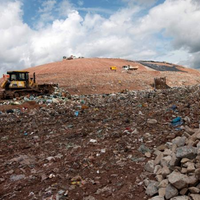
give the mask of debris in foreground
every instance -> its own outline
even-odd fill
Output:
[[[31,96],[0,102],[0,147],[0,195],[2,199],[91,199],[95,200],[112,199],[133,199],[138,200],[147,199],[145,183],[153,198],[157,198],[157,190],[168,198],[175,198],[180,192],[191,199],[197,198],[199,187],[194,183],[196,179],[192,179],[193,175],[198,176],[199,165],[197,161],[199,141],[199,136],[193,137],[199,128],[200,101],[199,103],[200,89],[200,86],[173,88],[168,90],[146,91],[127,91],[123,93],[95,95],[70,95],[66,92],[58,88],[52,95],[46,95],[35,97]],[[175,127],[170,124],[177,117],[181,118],[182,124]],[[191,185],[187,186],[185,182],[179,179],[180,173],[183,180],[185,176],[190,177]],[[153,175],[155,169],[160,170],[162,174],[158,174],[156,181]],[[147,183],[147,176],[150,181],[154,178],[149,187]],[[171,163],[173,168],[169,168],[167,163]],[[175,157],[171,156],[171,152],[175,152]],[[176,157],[181,161],[176,164]],[[162,182],[163,177],[168,180]],[[74,115],[77,111],[78,116]]]

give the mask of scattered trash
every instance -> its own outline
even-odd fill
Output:
[[[97,140],[93,139],[90,139],[90,143],[97,143]]]
[[[169,166],[173,160],[174,152],[178,149],[178,157],[192,157],[191,159],[181,158],[177,168],[180,172],[189,175],[196,172],[196,176],[199,176],[198,163],[191,164],[199,159],[193,159],[197,155],[200,144],[198,139],[188,141],[185,137],[190,138],[199,127],[199,104],[200,86],[192,86],[194,87],[172,88],[168,90],[128,91],[122,93],[95,95],[71,95],[69,99],[67,92],[57,88],[54,94],[34,97],[28,96],[16,100],[0,101],[1,114],[0,118],[0,140],[1,144],[0,155],[0,171],[1,195],[3,199],[22,199],[23,194],[30,195],[29,199],[87,199],[94,195],[95,199],[108,199],[112,198],[127,199],[148,199],[145,195],[144,188],[146,188],[144,179],[152,177],[152,173],[157,170],[159,174],[155,178],[159,178],[163,173],[163,178],[167,179],[169,170],[165,166]],[[144,166],[151,158],[156,160],[156,167],[149,163],[148,169],[151,173],[144,172]],[[179,145],[189,142],[192,149],[184,148],[179,149]],[[20,102],[20,105],[10,105],[14,101]],[[187,194],[198,189],[189,188]],[[157,157],[161,151],[163,158]],[[195,138],[200,138],[197,133]],[[179,136],[183,139],[175,139]],[[74,113],[79,112],[77,117]]]
[[[51,179],[55,177],[55,175],[54,174],[50,174],[49,177]]]
[[[75,113],[74,113],[76,117],[79,115],[79,111],[75,111]]]
[[[181,117],[177,117],[175,118],[171,121],[171,125],[175,127],[183,124],[182,118]]]
[[[175,111],[177,108],[176,104],[175,106],[174,104],[171,108],[171,110]]]
[[[148,152],[151,152],[151,150],[143,144],[139,146],[141,147],[138,148],[138,152],[139,151],[144,154]]]

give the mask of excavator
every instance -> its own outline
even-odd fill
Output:
[[[7,99],[16,98],[22,96],[31,95],[35,95],[50,94],[54,92],[54,87],[58,85],[54,84],[37,84],[36,81],[36,76],[34,72],[32,78],[29,77],[29,72],[27,71],[8,71],[7,74],[7,79],[2,82],[1,87],[3,90],[0,94],[0,99]]]

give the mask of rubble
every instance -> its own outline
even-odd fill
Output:
[[[153,160],[148,161],[147,166],[149,162],[153,166],[155,164],[158,170],[154,170],[155,178],[159,174],[163,175],[161,178],[157,179],[159,183],[157,194],[156,191],[153,194],[149,193],[148,188],[153,186],[150,184],[148,185],[146,191],[149,196],[158,195],[163,197],[163,196],[167,199],[191,199],[200,198],[200,194],[199,183],[200,179],[199,174],[200,166],[199,151],[199,147],[196,145],[199,143],[200,139],[198,136],[199,134],[199,129],[195,129],[191,132],[194,134],[188,136],[187,139],[184,135],[183,137],[178,136],[172,140],[172,146],[169,146],[169,149],[165,149],[168,153],[164,155],[161,151],[160,154],[157,148],[156,151],[157,157]],[[167,162],[169,156],[174,157],[174,161]],[[158,193],[162,187],[162,194]],[[148,171],[153,172],[147,168],[146,168],[144,168]],[[167,173],[162,173],[164,170],[165,172],[167,168]]]
[[[199,199],[200,165],[199,140],[199,121],[200,105],[199,100],[200,90],[198,85],[193,87],[173,88],[168,90],[128,91],[122,93],[95,95],[70,95],[65,90],[57,88],[54,94],[47,96],[29,96],[8,101],[0,101],[0,147],[0,195],[2,199],[103,199],[131,199],[138,200],[150,198],[154,200],[177,199]],[[175,127],[170,124],[177,117],[181,117],[183,123]],[[149,119],[153,119],[153,123],[148,123]],[[144,181],[147,177],[150,181]],[[13,105],[17,100],[17,104]]]

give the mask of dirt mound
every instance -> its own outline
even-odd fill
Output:
[[[200,83],[200,73],[199,71],[168,63],[163,62],[145,61],[138,62],[127,60],[119,59],[97,58],[79,58],[81,59],[64,60],[59,62],[51,63],[35,67],[30,68],[28,69],[31,73],[36,72],[37,81],[40,83],[58,83],[62,87],[66,88],[70,93],[75,94],[86,94],[105,93],[120,92],[127,89],[130,90],[135,90],[152,89],[151,85],[156,77],[167,77],[167,83],[170,87],[186,85],[192,85]],[[130,65],[134,67],[138,67],[138,70],[126,70],[121,67],[125,65]],[[110,67],[112,66],[116,66],[118,70],[111,70]]]

